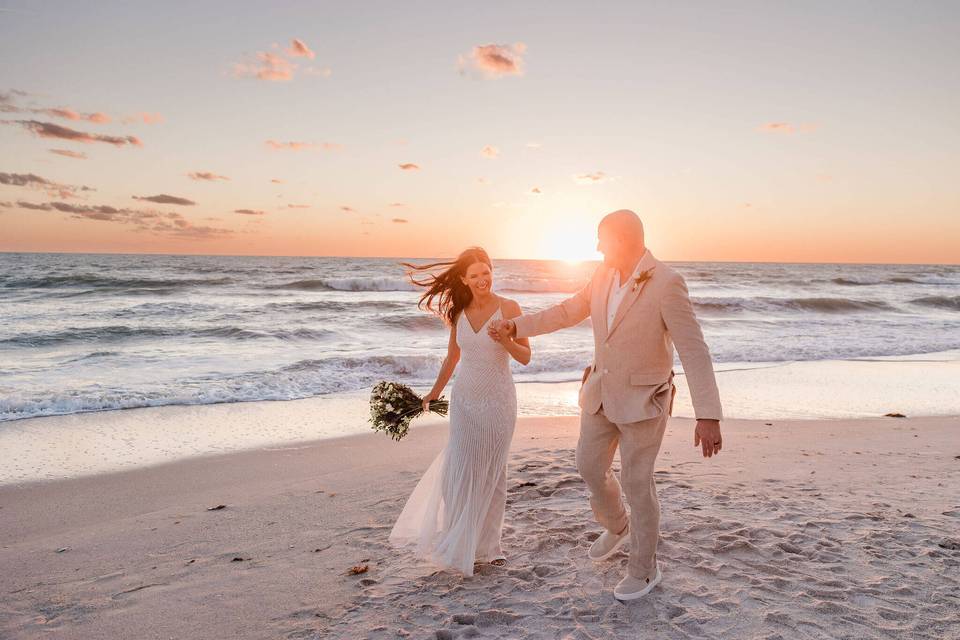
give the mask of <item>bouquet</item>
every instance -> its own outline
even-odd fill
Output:
[[[406,385],[400,383],[381,381],[374,386],[371,393],[370,406],[372,428],[377,431],[382,431],[393,439],[398,441],[407,434],[410,422],[415,418],[423,413],[422,398]],[[443,416],[447,415],[450,403],[442,398],[430,401],[429,410]]]

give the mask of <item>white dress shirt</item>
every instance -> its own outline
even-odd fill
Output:
[[[631,286],[635,278],[639,276],[638,270],[642,261],[638,261],[631,275],[627,279],[626,283],[621,286],[620,279],[620,274],[619,270],[614,269],[614,275],[608,295],[607,306],[607,329],[611,327],[617,311],[620,304],[627,292],[631,290]]]

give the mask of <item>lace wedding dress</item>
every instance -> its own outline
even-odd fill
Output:
[[[506,495],[506,461],[516,421],[516,393],[509,364],[509,355],[503,346],[489,337],[485,328],[495,317],[502,317],[502,310],[498,308],[476,333],[462,311],[457,321],[457,340],[461,353],[451,392],[449,440],[413,491],[392,530],[389,541],[396,546],[415,545],[417,554],[444,568],[453,568],[471,577],[475,562],[487,562],[504,557],[500,543]]]

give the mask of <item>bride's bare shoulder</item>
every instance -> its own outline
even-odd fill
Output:
[[[522,314],[521,308],[518,302],[512,299],[501,296],[501,308],[503,317],[508,318],[516,317]]]

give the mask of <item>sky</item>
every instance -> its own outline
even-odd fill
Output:
[[[666,260],[923,263],[960,263],[960,2],[665,2],[583,3],[83,2],[0,0],[0,251],[441,257],[478,244],[496,258],[594,259],[596,222],[620,207],[635,210],[644,221],[650,250]]]

